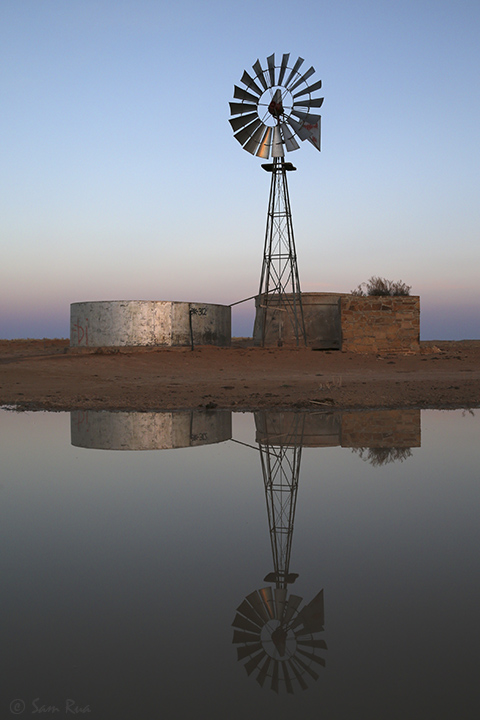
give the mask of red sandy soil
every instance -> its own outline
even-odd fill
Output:
[[[22,409],[39,410],[101,409],[162,410],[206,408],[223,408],[251,410],[262,408],[286,408],[294,409],[398,407],[480,407],[480,340],[423,342],[419,353],[363,355],[340,351],[315,351],[305,348],[254,348],[248,339],[235,339],[231,348],[199,347],[192,351],[188,348],[103,348],[83,349],[69,348],[69,341],[64,339],[40,340],[0,340],[0,404]]]

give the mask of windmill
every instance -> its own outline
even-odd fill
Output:
[[[273,584],[251,592],[238,607],[233,623],[233,643],[237,645],[237,660],[245,662],[244,666],[248,675],[255,673],[257,682],[263,687],[266,681],[275,693],[283,686],[289,694],[293,693],[296,685],[305,690],[307,686],[306,678],[317,680],[319,676],[315,668],[325,666],[325,659],[317,652],[328,649],[325,641],[318,635],[324,631],[324,603],[322,590],[307,604],[302,607],[303,597],[288,593],[288,585],[296,581],[298,574],[289,572],[305,415],[293,413],[287,426],[283,423],[281,435],[267,422],[266,413],[256,413],[257,434],[263,475],[274,570],[266,575],[264,582]]]
[[[289,61],[290,54],[283,54],[280,65],[275,64],[275,53],[267,57],[267,66],[265,70],[258,59],[252,67],[253,77],[245,70],[240,82],[246,87],[233,86],[235,102],[230,102],[231,117],[230,121],[235,137],[248,152],[263,159],[272,158],[272,162],[262,164],[262,168],[271,174],[271,181],[262,266],[259,289],[254,337],[263,345],[276,336],[278,345],[282,345],[285,336],[292,332],[298,346],[301,337],[306,345],[306,334],[286,172],[297,170],[291,163],[285,161],[285,153],[299,148],[296,136],[302,141],[307,140],[320,152],[320,116],[314,113],[323,104],[323,98],[313,96],[321,87],[321,81],[307,84],[315,71],[312,66],[302,74],[300,69],[305,60],[300,56],[292,66]]]

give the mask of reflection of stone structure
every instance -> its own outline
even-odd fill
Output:
[[[341,447],[400,448],[421,447],[421,414],[419,409],[396,409],[394,410],[375,410],[343,412],[341,423]]]
[[[222,442],[230,439],[232,435],[231,411],[220,411],[152,412],[71,411],[71,444],[78,447],[117,450],[145,450],[190,447]]]
[[[307,447],[321,447],[338,446],[352,448],[402,448],[421,447],[421,417],[419,409],[396,409],[390,410],[345,411],[329,411],[312,413],[272,412],[263,411],[255,413],[256,439],[259,443],[268,441],[277,444],[292,442]],[[294,415],[304,418],[302,425],[302,433],[292,437],[292,419]]]

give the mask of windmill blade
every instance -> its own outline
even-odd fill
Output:
[[[256,679],[262,688],[264,686],[263,685],[267,676],[267,675],[271,660],[270,656],[267,655],[266,659],[260,670]]]
[[[319,679],[319,675],[308,665],[295,655],[292,659],[291,658],[290,664],[294,663],[300,666],[300,668],[304,670],[304,672],[307,672],[314,680],[318,680]]]
[[[275,86],[275,54],[270,55],[272,56],[267,57],[267,62],[268,70],[270,78],[271,86]]]
[[[273,141],[271,151],[272,157],[284,157],[284,152],[283,141],[280,129],[276,124],[273,129]]]
[[[284,616],[284,623],[288,624],[297,610],[297,609],[301,603],[303,598],[295,595],[290,595]]]
[[[296,62],[287,79],[284,86],[288,89],[289,89],[289,85],[290,83],[295,77],[301,65],[303,64],[304,60],[303,58],[299,57]]]
[[[251,153],[253,155],[255,154],[260,144],[265,133],[265,125],[261,122],[261,126],[256,130],[252,136],[244,146],[244,149]]]
[[[304,101],[299,100],[293,103],[293,107],[305,107],[309,109],[311,107],[321,107],[325,98],[311,98],[303,100]]]
[[[302,122],[302,126],[306,123],[312,125],[316,124],[320,119],[320,115],[312,115],[296,109],[292,109],[292,114],[299,118]]]
[[[238,606],[237,611],[243,615],[247,618],[252,622],[258,625],[259,628],[263,627],[264,623],[250,603],[246,599]]]
[[[314,639],[301,639],[297,636],[297,644],[310,647],[327,650],[328,648],[326,642],[322,638]]]
[[[282,60],[279,71],[278,84],[279,85],[281,85],[287,68],[288,62],[290,55],[288,52],[287,54],[283,54]]]
[[[294,99],[308,93],[312,93],[316,91],[317,90],[321,89],[322,85],[322,81],[320,80],[318,81],[312,85],[305,88],[304,88],[293,95]]]
[[[263,647],[261,652],[254,656],[246,663],[245,663],[244,667],[248,676],[253,672],[260,662],[266,655],[265,650],[264,652]]]
[[[306,690],[308,687],[306,683],[298,669],[293,663],[292,660],[288,660],[288,664],[293,671],[296,679],[299,683],[302,689],[302,690]]]
[[[327,666],[326,665],[326,662],[324,658],[317,655],[311,652],[308,652],[300,648],[298,648],[298,652],[302,654],[303,656],[308,657],[311,661],[315,662],[323,667]],[[298,660],[298,656],[296,659]]]
[[[258,642],[259,636],[258,632],[254,634],[252,633],[236,630],[234,630],[232,644],[237,644],[254,643]]]
[[[304,82],[315,73],[315,69],[313,66],[308,69],[294,84],[289,87],[290,92],[291,92],[295,89],[303,82]]]
[[[253,111],[257,109],[257,105],[245,103],[240,103],[230,102],[231,115],[235,115]]]
[[[252,644],[242,646],[237,648],[237,660],[242,660],[257,652],[263,648],[261,641],[257,643],[250,643]]]
[[[299,149],[299,146],[295,139],[294,135],[285,123],[281,123],[280,127],[285,145],[286,150],[289,152]]]
[[[272,127],[267,127],[264,135],[257,151],[256,155],[264,159],[268,159],[270,154],[271,139],[272,133]]]
[[[234,98],[248,101],[252,101],[257,104],[258,99],[255,95],[235,85],[234,86]]]
[[[262,89],[258,87],[253,78],[245,71],[242,76],[241,82],[245,84],[248,90],[251,90],[255,92],[260,96],[262,95]]]
[[[254,591],[246,597],[247,601],[251,604],[257,613],[262,619],[264,623],[268,622],[271,618],[264,605],[257,591]]]
[[[278,694],[279,687],[278,684],[278,676],[279,662],[275,660],[273,660],[273,669],[272,676],[271,689]]]
[[[257,623],[253,623],[249,620],[238,613],[236,613],[232,626],[239,629],[248,631],[254,633],[259,631],[260,627]]]
[[[250,123],[259,118],[258,117],[256,112],[254,113],[250,113],[232,118],[228,119],[234,131],[235,132]]]
[[[287,589],[283,588],[276,588],[274,591],[275,606],[276,614],[276,618],[281,621],[284,613],[287,594]]]
[[[268,88],[267,84],[264,77],[264,72],[262,68],[259,60],[257,59],[256,63],[252,66],[256,74],[256,77],[259,81],[264,89],[265,90],[269,89]]]
[[[267,586],[259,591],[260,597],[261,597],[266,608],[269,614],[271,619],[273,619],[275,615],[274,616],[274,611],[273,596],[271,587]]]
[[[288,694],[293,694],[293,688],[290,676],[288,672],[288,667],[286,663],[282,661],[281,664],[284,679],[286,688]]]
[[[263,127],[263,123],[257,118],[255,121],[235,134],[234,137],[243,145],[251,138],[257,129],[261,126]]]

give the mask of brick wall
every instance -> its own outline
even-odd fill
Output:
[[[407,296],[387,297],[342,295],[341,303],[342,350],[362,353],[379,352],[406,352],[419,350],[420,324],[420,298],[416,296]]]

